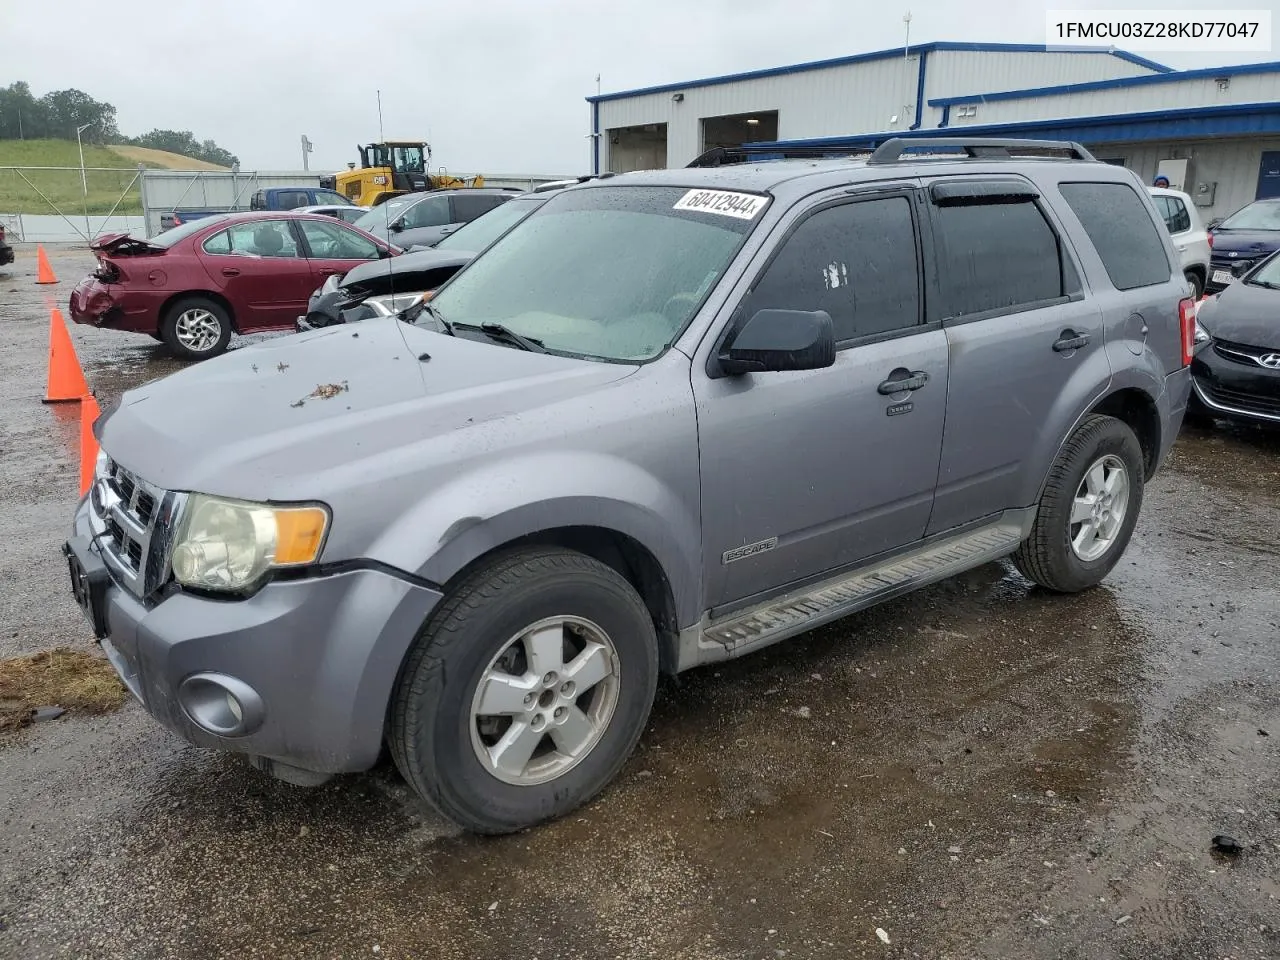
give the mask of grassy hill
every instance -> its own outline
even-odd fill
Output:
[[[79,168],[79,150],[74,140],[2,140],[0,144],[0,213],[55,214],[59,211],[69,217],[85,214],[85,203]],[[223,169],[214,165],[175,154],[145,148],[84,145],[84,161],[87,168],[88,213],[107,214],[114,206],[116,214],[141,214],[140,192],[136,183],[130,186],[140,164],[154,168],[200,170]],[[73,168],[60,170],[35,170],[40,167]]]

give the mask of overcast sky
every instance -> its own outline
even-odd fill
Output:
[[[1061,0],[1045,5],[1007,0],[607,0],[454,0],[442,3],[358,0],[62,0],[0,0],[0,85],[26,79],[36,95],[71,86],[116,105],[121,132],[134,135],[156,127],[189,130],[238,154],[245,169],[300,169],[300,134],[313,140],[312,170],[337,170],[355,158],[355,145],[379,138],[375,90],[381,89],[386,137],[431,140],[434,164],[462,172],[575,174],[589,170],[590,113],[583,97],[595,93],[597,73],[606,92],[889,48],[903,43],[902,15],[910,8],[912,42],[941,40],[1043,43],[1045,8],[1270,9],[1280,29],[1280,0],[1165,0],[1161,3]],[[1144,56],[1181,68],[1280,58],[1279,54],[1177,56],[1147,51]]]

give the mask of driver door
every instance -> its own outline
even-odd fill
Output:
[[[379,257],[380,249],[373,241],[359,232],[337,221],[301,219],[295,222],[302,235],[306,255],[311,265],[313,289],[319,287],[332,275],[342,276],[354,267]]]

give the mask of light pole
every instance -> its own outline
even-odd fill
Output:
[[[94,125],[95,121],[77,127],[76,132],[82,179],[82,189],[83,207],[86,224],[86,241],[91,240],[91,230],[87,208],[87,180],[81,135],[83,131]]]

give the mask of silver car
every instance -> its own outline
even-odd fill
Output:
[[[1030,144],[1065,159],[1019,156],[1027,142],[965,141],[961,156],[914,157],[895,139],[866,159],[806,159],[626,174],[561,190],[444,284],[412,324],[389,317],[253,345],[126,393],[95,425],[103,454],[66,546],[73,590],[119,675],[159,722],[196,745],[247,754],[258,767],[300,784],[373,766],[385,744],[409,784],[435,808],[475,832],[506,833],[567,813],[597,794],[619,770],[644,730],[659,676],[740,656],[1005,555],[1030,580],[1064,594],[1094,587],[1120,560],[1138,519],[1144,488],[1175,440],[1188,399],[1195,310],[1169,236],[1140,181],[1071,144]]]

